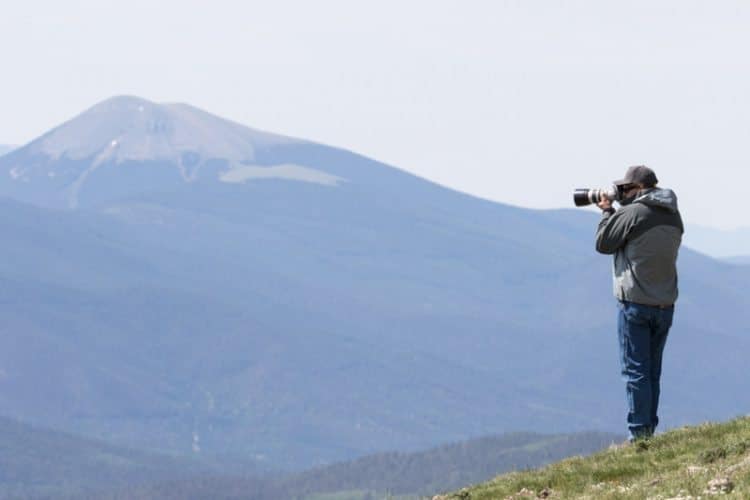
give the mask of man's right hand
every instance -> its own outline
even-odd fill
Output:
[[[612,204],[611,200],[605,198],[603,199],[597,203],[597,205],[601,210],[606,211],[611,210],[612,208]]]

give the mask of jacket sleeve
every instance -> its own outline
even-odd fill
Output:
[[[605,211],[599,224],[596,235],[596,249],[599,253],[606,254],[613,254],[627,242],[630,233],[633,226],[633,217],[629,210],[621,210],[615,211]]]

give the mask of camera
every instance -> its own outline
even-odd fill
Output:
[[[575,205],[580,207],[598,203],[605,199],[612,201],[618,201],[622,199],[625,186],[614,185],[608,188],[600,189],[579,188],[574,190],[573,197]]]

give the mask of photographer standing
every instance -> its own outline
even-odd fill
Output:
[[[604,211],[596,233],[596,251],[605,254],[614,254],[614,294],[618,301],[618,332],[622,374],[626,384],[628,408],[627,421],[631,440],[652,436],[659,421],[657,412],[659,399],[662,355],[673,316],[675,302],[678,295],[676,261],[684,229],[673,190],[656,188],[658,180],[654,172],[646,166],[635,166],[628,169],[624,179],[614,182],[621,194],[620,209],[615,211],[610,200],[604,198],[596,205]]]

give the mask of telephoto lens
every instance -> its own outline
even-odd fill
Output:
[[[610,188],[604,189],[597,189],[581,188],[575,189],[573,194],[574,204],[579,207],[588,205],[598,203],[604,199],[607,199],[611,201],[615,201],[619,199],[619,190],[614,185]]]

